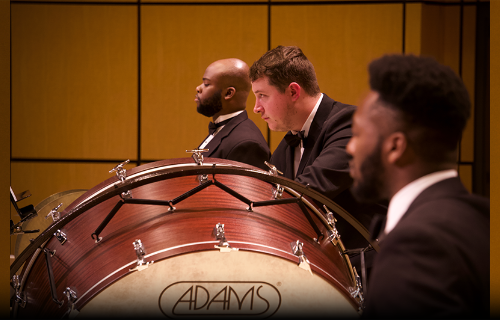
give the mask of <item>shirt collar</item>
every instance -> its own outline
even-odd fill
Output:
[[[302,131],[304,131],[304,136],[307,137],[313,120],[316,114],[323,97],[323,96],[322,92],[315,106],[311,112],[309,116],[303,126],[301,130]],[[293,134],[297,134],[298,132],[293,130],[291,131]]]
[[[387,219],[385,227],[385,234],[389,233],[397,224],[408,209],[411,204],[421,192],[430,186],[440,181],[450,178],[458,176],[458,172],[453,169],[436,172],[423,176],[411,182],[398,191],[391,199],[388,208],[387,215]]]
[[[214,123],[218,123],[231,118],[235,117],[244,111],[245,110],[241,110],[233,113],[221,115],[214,121]]]

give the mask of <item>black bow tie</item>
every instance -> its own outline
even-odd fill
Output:
[[[303,140],[304,144],[306,139],[304,130],[299,132],[295,135],[291,132],[288,132],[284,137],[287,144],[292,147],[297,147],[300,143],[301,140]]]
[[[228,123],[232,118],[228,118],[230,119],[227,119],[218,123],[209,122],[209,134],[213,134],[214,133],[216,129]]]

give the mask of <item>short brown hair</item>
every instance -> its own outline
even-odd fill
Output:
[[[295,46],[279,46],[267,52],[250,67],[250,78],[252,82],[262,77],[267,76],[271,85],[277,87],[280,92],[284,92],[290,83],[295,82],[299,84],[305,91],[309,95],[314,96],[320,93],[319,85],[318,85],[314,68],[312,64],[303,53],[301,49]]]

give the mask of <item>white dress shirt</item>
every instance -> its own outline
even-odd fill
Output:
[[[304,137],[307,137],[313,120],[316,114],[323,97],[323,96],[322,92],[315,106],[311,112],[308,118],[304,124],[301,130],[302,131],[304,131]],[[303,141],[300,141],[300,148],[296,147],[294,151],[294,178],[295,178],[297,171],[299,167],[302,155],[303,155],[304,149]],[[290,131],[294,134],[296,134],[299,132],[292,130]]]

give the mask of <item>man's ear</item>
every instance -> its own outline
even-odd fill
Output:
[[[301,88],[299,84],[295,82],[291,82],[288,87],[292,101],[296,101],[299,99],[301,92]]]
[[[398,131],[390,134],[384,141],[383,150],[385,157],[390,164],[397,165],[402,165],[408,161],[408,154],[409,150],[407,137],[403,133]]]
[[[233,87],[229,87],[227,88],[226,89],[226,90],[224,94],[224,99],[227,100],[231,98],[235,95],[236,91],[237,90]]]

